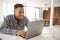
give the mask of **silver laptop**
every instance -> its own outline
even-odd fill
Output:
[[[42,30],[44,26],[44,21],[42,20],[39,21],[31,22],[28,23],[28,28],[27,33],[25,38],[28,39],[32,38],[41,34],[42,32]]]
[[[40,20],[40,21],[29,22],[28,25],[28,30],[27,30],[25,38],[26,40],[32,38],[41,34],[42,32],[42,30],[44,26],[44,20]]]

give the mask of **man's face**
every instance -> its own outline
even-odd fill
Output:
[[[24,11],[23,7],[19,7],[15,9],[14,10],[14,14],[17,19],[23,19],[24,15]]]

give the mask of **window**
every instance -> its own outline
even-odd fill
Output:
[[[26,7],[26,15],[30,21],[38,20],[39,18],[39,9],[31,7]]]
[[[14,9],[14,5],[10,3],[6,4],[8,3],[3,3],[3,16],[6,17],[8,15],[13,14]]]
[[[24,13],[25,16],[28,17],[28,18],[30,21],[39,20],[39,9],[34,7],[24,7],[25,12]],[[14,4],[10,3],[6,4],[8,3],[3,3],[3,16],[6,17],[7,15],[11,15],[15,13],[13,12],[14,10]]]

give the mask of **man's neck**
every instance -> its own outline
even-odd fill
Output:
[[[14,18],[18,21],[22,21],[21,20],[16,18],[14,14]]]

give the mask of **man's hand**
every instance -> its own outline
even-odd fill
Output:
[[[26,32],[23,30],[19,30],[16,32],[17,36],[20,36],[25,37],[26,36]]]

